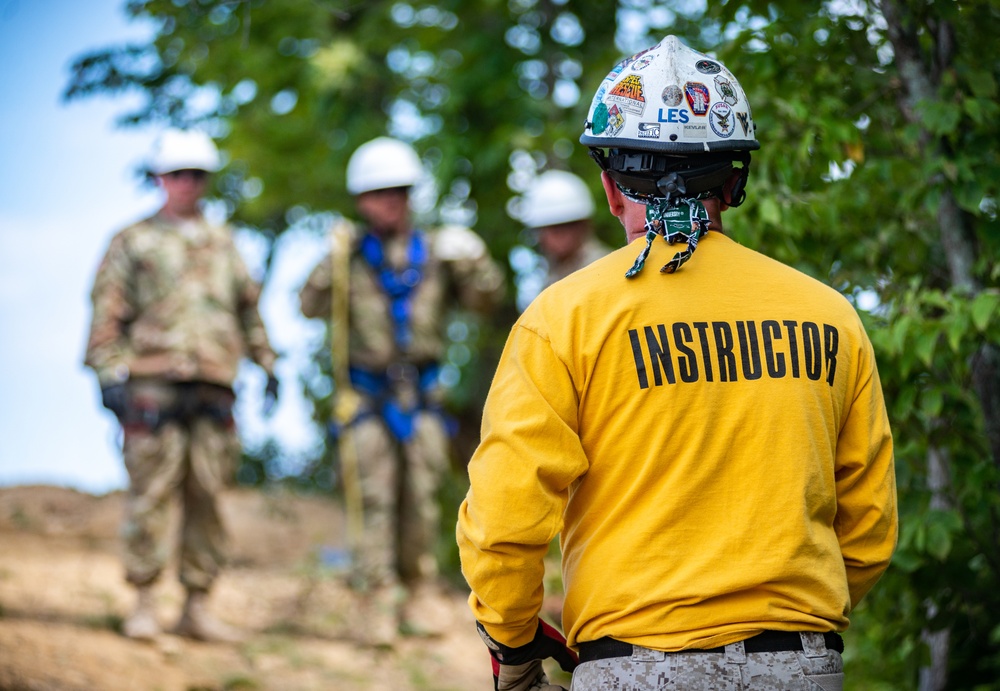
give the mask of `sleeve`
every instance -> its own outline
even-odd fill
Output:
[[[95,370],[101,387],[127,380],[130,355],[128,327],[135,317],[136,308],[131,299],[129,288],[131,273],[131,263],[124,238],[120,233],[112,241],[98,268],[91,293],[92,309],[92,320],[83,364]]]
[[[231,244],[231,251],[238,297],[238,316],[246,348],[250,358],[270,375],[274,376],[274,367],[277,357],[269,342],[266,328],[260,315],[258,306],[261,290],[260,286],[250,276],[235,244]]]
[[[871,344],[862,331],[863,344],[853,399],[838,438],[835,475],[838,509],[834,524],[845,565],[852,607],[856,606],[877,581],[888,566],[897,542],[898,524],[893,444],[880,381]]]
[[[484,410],[482,441],[469,465],[470,489],[459,511],[457,537],[463,573],[471,589],[470,608],[492,637],[505,645],[518,646],[530,642],[534,635],[543,598],[544,557],[553,538],[560,533],[571,486],[589,467],[578,434],[578,399],[571,373],[552,349],[549,341],[528,328],[516,324],[505,347]]]
[[[456,289],[459,302],[464,308],[484,315],[500,304],[503,299],[505,291],[505,276],[502,268],[491,257],[483,240],[470,229],[460,226],[447,226],[437,232],[434,241],[435,252],[448,266]]]
[[[299,296],[301,311],[306,318],[319,318],[330,319],[332,304],[332,257],[328,254],[315,267],[300,291]]]

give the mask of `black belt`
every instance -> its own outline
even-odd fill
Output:
[[[798,632],[766,631],[743,641],[746,653],[759,653],[789,651],[799,651],[803,650],[801,639]],[[579,657],[581,663],[610,658],[631,656],[635,648],[632,644],[607,637],[593,641],[579,642]],[[842,637],[837,632],[824,632],[823,636],[828,649],[843,653],[844,645]],[[688,649],[677,651],[675,653],[725,653],[725,646],[708,649]]]

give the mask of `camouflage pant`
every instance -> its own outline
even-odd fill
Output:
[[[802,633],[804,650],[760,653],[745,653],[743,641],[726,646],[725,653],[668,653],[637,647],[631,656],[597,660],[581,664],[574,672],[571,691],[659,691],[671,689],[682,689],[692,691],[841,691],[843,687],[843,666],[841,654],[826,648],[821,634]]]
[[[423,412],[416,414],[414,434],[409,443],[400,443],[390,434],[380,417],[373,415],[362,418],[345,431],[342,443],[354,443],[356,447],[364,515],[364,536],[356,557],[355,579],[367,587],[391,586],[401,581],[407,582],[433,575],[436,569],[433,551],[440,517],[436,496],[442,473],[447,465],[448,439],[443,422],[438,414]]]
[[[181,504],[181,532],[179,561],[180,581],[191,590],[208,590],[224,561],[225,535],[219,511],[218,494],[231,480],[239,454],[239,441],[231,418],[232,392],[224,388],[210,385],[180,385],[157,381],[137,381],[129,386],[129,409],[124,420],[124,461],[130,480],[122,532],[125,544],[124,562],[128,581],[137,585],[147,584],[156,580],[171,555],[174,539],[170,532],[170,508],[176,497]]]

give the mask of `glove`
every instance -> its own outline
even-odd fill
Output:
[[[499,691],[567,691],[564,687],[548,683],[548,679],[544,673],[541,660],[536,660],[520,665],[501,665],[494,662],[494,680],[495,688]]]
[[[449,225],[440,230],[437,234],[434,241],[434,252],[441,259],[446,261],[469,260],[475,260],[487,254],[487,247],[481,237],[466,227],[455,225]]]
[[[102,405],[113,413],[119,420],[123,420],[126,410],[126,386],[123,382],[106,386],[101,388]]]
[[[564,671],[572,673],[578,663],[578,656],[566,646],[565,638],[551,626],[540,620],[533,641],[518,647],[510,647],[498,642],[488,634],[482,624],[477,622],[477,630],[490,651],[493,662],[494,683],[496,691],[527,691],[557,689],[561,687],[548,685],[548,681],[542,670],[541,660],[551,657],[555,659]]]
[[[279,389],[279,380],[273,375],[269,374],[265,390],[263,406],[263,412],[265,416],[269,416],[272,412],[278,399]]]

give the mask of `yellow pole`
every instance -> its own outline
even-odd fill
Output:
[[[356,446],[352,438],[346,433],[348,425],[354,420],[360,406],[360,397],[351,385],[349,374],[349,308],[352,225],[340,218],[331,229],[332,254],[331,259],[331,351],[332,373],[335,385],[332,417],[340,429],[338,443],[345,499],[346,519],[349,546],[355,558],[363,537],[363,507]]]

